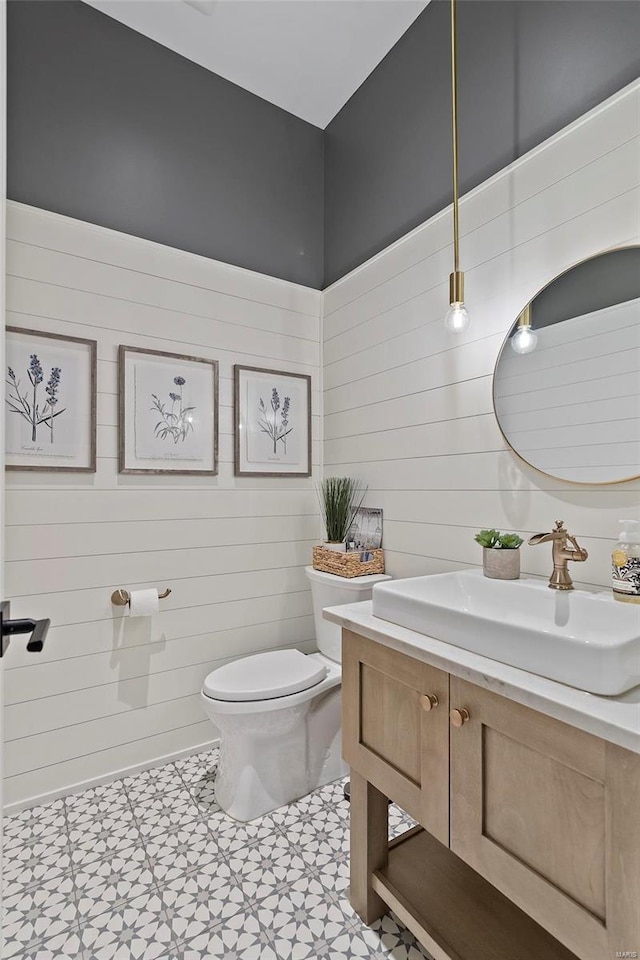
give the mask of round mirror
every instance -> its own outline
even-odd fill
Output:
[[[526,305],[516,320],[501,349],[494,372],[493,391],[495,414],[505,439],[521,458],[542,472],[559,479],[591,484],[620,482],[640,476],[640,245],[609,250],[578,264],[553,280]]]

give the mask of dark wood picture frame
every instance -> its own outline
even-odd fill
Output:
[[[97,341],[44,331],[12,326],[6,326],[6,332],[15,334],[41,338],[50,340],[83,345],[88,349],[89,357],[89,384],[90,402],[89,449],[88,464],[84,466],[52,466],[45,464],[5,464],[5,470],[10,471],[19,471],[57,473],[96,473],[97,447]],[[5,458],[11,455],[5,451]]]
[[[311,376],[295,372],[243,365],[234,365],[234,475],[240,477],[286,477],[293,478],[310,477],[312,473],[312,415]],[[243,372],[260,374],[279,378],[283,377],[299,380],[306,384],[307,414],[307,441],[304,447],[306,451],[307,465],[304,471],[245,470],[241,469],[241,451],[240,446],[242,419],[240,388],[240,377]]]
[[[218,432],[219,422],[219,361],[193,356],[124,345],[118,345],[118,465],[120,474],[137,475],[211,476],[217,476],[219,468]],[[212,392],[213,416],[212,456],[213,469],[151,468],[127,467],[126,428],[127,401],[126,394],[126,361],[129,354],[164,358],[188,362],[206,364],[212,368],[213,388]]]

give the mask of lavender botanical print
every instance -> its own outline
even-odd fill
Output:
[[[95,342],[8,327],[7,335],[5,378],[6,452],[7,464],[10,468],[73,469],[92,469],[95,443]]]
[[[7,366],[7,395],[5,399],[10,412],[17,415],[28,423],[31,433],[31,443],[37,443],[39,428],[41,437],[45,427],[49,432],[49,442],[54,443],[54,420],[65,412],[65,408],[56,410],[61,380],[62,371],[59,366],[52,367],[50,375],[45,387],[41,390],[44,379],[44,371],[38,355],[34,353],[30,355],[26,375],[26,384],[14,371],[11,366]]]
[[[293,431],[293,426],[289,426],[290,407],[291,401],[289,396],[285,397],[281,408],[280,399],[277,387],[272,387],[271,397],[268,410],[262,397],[260,397],[259,404],[258,423],[261,431],[268,436],[273,445],[273,454],[277,457],[278,449],[278,443],[281,443],[285,456],[287,449],[287,436]]]
[[[298,464],[305,456],[307,423],[306,402],[306,383],[298,379],[279,378],[256,375],[246,381],[246,405],[247,421],[245,454],[248,464]]]
[[[305,374],[234,365],[234,471],[236,476],[278,476],[307,477],[311,475],[311,377]]]

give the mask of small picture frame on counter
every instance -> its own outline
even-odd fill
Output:
[[[356,551],[366,553],[371,553],[375,550],[379,550],[382,546],[383,532],[383,508],[361,506],[357,511],[346,538],[347,551]]]

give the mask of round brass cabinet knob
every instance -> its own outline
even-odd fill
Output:
[[[470,712],[465,708],[461,708],[459,709],[452,709],[450,712],[450,720],[452,725],[458,728],[463,726],[466,722],[470,720]]]
[[[436,708],[439,704],[439,699],[437,695],[433,694],[426,694],[421,697],[421,703],[422,707],[425,711],[429,711]]]

